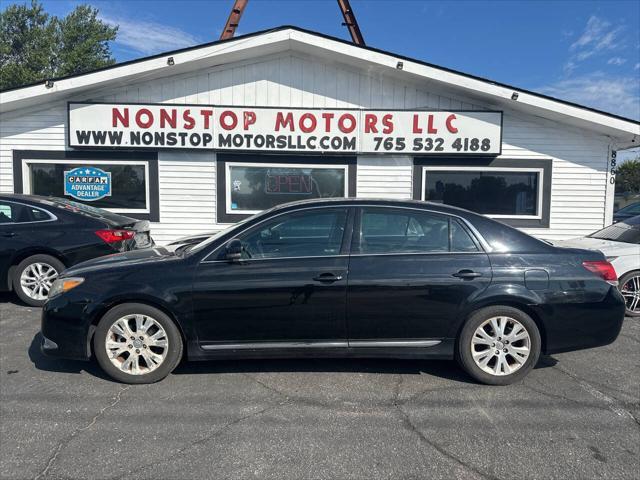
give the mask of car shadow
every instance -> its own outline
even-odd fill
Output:
[[[443,360],[363,358],[291,358],[289,359],[240,359],[196,361],[192,362],[182,361],[173,373],[175,375],[192,375],[226,373],[362,373],[415,375],[426,374],[452,381],[464,383],[476,383],[458,365],[455,361]],[[45,356],[40,350],[41,334],[37,333],[34,337],[29,348],[28,354],[36,369],[50,372],[71,373],[77,374],[85,372],[102,379],[111,380],[101,369],[93,358],[89,361],[81,361],[60,359]],[[548,368],[558,363],[552,356],[542,356],[535,368]]]
[[[0,303],[7,303],[12,304],[16,306],[34,308],[40,308],[38,307],[31,307],[25,303],[21,300],[19,298],[14,292],[0,292]]]
[[[73,373],[78,374],[85,372],[102,379],[111,380],[102,370],[93,358],[89,361],[73,360],[63,359],[45,356],[40,349],[41,341],[42,337],[40,333],[37,333],[32,340],[28,350],[28,355],[37,370],[62,373]]]

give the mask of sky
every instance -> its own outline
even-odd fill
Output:
[[[640,119],[640,0],[579,1],[524,1],[350,0],[367,45],[504,83],[542,93],[634,119]],[[99,9],[101,18],[108,23],[120,25],[118,36],[112,47],[116,60],[123,61],[218,39],[234,0],[148,0],[106,1],[44,0],[45,11],[57,15],[65,15],[80,3],[88,3]],[[336,0],[250,0],[240,23],[237,35],[284,25],[293,25],[350,40]]]

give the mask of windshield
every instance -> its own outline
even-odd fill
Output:
[[[220,231],[204,240],[201,242],[194,245],[187,246],[184,253],[193,253],[201,250],[207,246],[214,242],[222,236],[228,233],[237,229],[249,221],[260,215],[261,215],[265,212],[262,212],[251,216],[237,223],[230,227]]]
[[[593,238],[626,243],[635,244],[640,244],[640,228],[637,226],[630,226],[623,222],[621,222],[608,226],[603,229],[593,233],[588,237]]]

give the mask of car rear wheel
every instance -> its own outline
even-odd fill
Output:
[[[49,291],[54,281],[65,268],[64,264],[54,257],[43,254],[37,254],[29,257],[20,262],[13,271],[12,284],[13,288],[20,299],[27,304],[31,306],[41,306],[46,302]]]
[[[640,317],[640,271],[633,271],[622,276],[619,282],[619,289],[625,301],[626,315],[634,317]]]
[[[93,339],[94,353],[99,364],[106,373],[114,379],[123,383],[136,384],[154,383],[164,378],[175,369],[182,357],[183,347],[182,338],[175,324],[164,312],[145,304],[127,303],[115,307],[105,314],[98,324]]]
[[[465,371],[479,382],[492,385],[507,385],[522,380],[538,361],[541,349],[541,339],[537,326],[530,316],[518,309],[506,306],[491,306],[479,310],[472,314],[465,324],[458,339],[457,352],[458,361]]]

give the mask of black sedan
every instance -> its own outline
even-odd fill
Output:
[[[221,358],[323,356],[428,358],[457,359],[464,369],[479,382],[502,385],[522,379],[536,363],[541,352],[554,353],[604,345],[614,341],[621,328],[625,308],[614,271],[601,252],[555,247],[507,226],[465,210],[422,202],[351,199],[302,201],[277,207],[252,217],[200,243],[173,252],[162,248],[124,253],[90,261],[68,270],[54,284],[42,315],[42,351],[48,355],[87,360],[93,354],[103,369],[114,379],[129,383],[154,383],[169,374],[183,358],[198,360]]]
[[[61,198],[20,195],[0,195],[0,291],[12,290],[26,303],[32,306],[44,305],[53,282],[66,267],[100,256],[153,246],[149,231],[149,222],[141,221]]]

